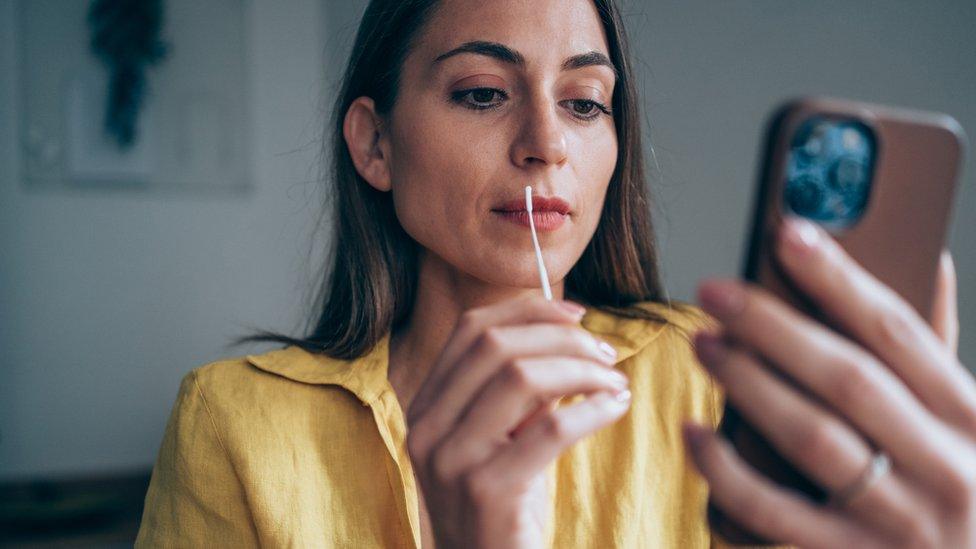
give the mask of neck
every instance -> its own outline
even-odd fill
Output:
[[[405,411],[423,383],[448,340],[461,314],[468,310],[528,294],[541,294],[541,288],[521,288],[495,285],[484,282],[458,270],[430,252],[423,251],[418,258],[419,270],[417,291],[413,308],[409,318],[400,328],[391,334],[389,354],[390,358],[388,376]],[[563,299],[564,287],[561,281],[552,285],[553,299]]]

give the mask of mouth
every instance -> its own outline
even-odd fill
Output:
[[[544,232],[555,231],[563,225],[571,213],[571,208],[567,202],[557,197],[546,197],[532,196],[532,203],[533,208],[532,217],[532,223],[537,231]],[[493,213],[505,220],[527,228],[531,227],[524,199],[509,201],[501,204],[492,209]]]
[[[533,195],[532,200],[533,213],[540,212],[553,212],[562,215],[570,215],[571,209],[567,202],[558,197],[544,197]],[[505,213],[510,212],[526,212],[526,207],[524,198],[507,201],[492,208],[492,211]]]
[[[548,232],[558,230],[564,223],[569,214],[563,214],[553,211],[547,211],[543,212],[533,211],[532,216],[532,223],[530,226],[529,215],[526,210],[518,211],[501,211],[493,210],[492,213],[507,221],[529,228],[533,225],[538,232]]]

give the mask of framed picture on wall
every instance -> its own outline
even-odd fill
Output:
[[[124,148],[106,128],[110,70],[92,49],[93,28],[89,15],[92,2],[84,0],[17,0],[14,5],[20,150],[24,183],[34,188],[125,187],[157,192],[212,192],[241,191],[250,188],[249,146],[250,126],[247,60],[248,44],[246,26],[248,3],[241,0],[156,0],[162,8],[162,24],[158,30],[166,45],[165,59],[146,67],[143,97],[137,113],[135,138]]]

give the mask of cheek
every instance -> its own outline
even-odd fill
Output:
[[[598,225],[602,211],[609,183],[615,169],[618,151],[615,134],[601,139],[592,139],[582,142],[581,149],[577,151],[579,179],[588,183],[580,185],[580,203],[586,207],[580,209],[579,224],[585,228],[587,243]]]
[[[492,149],[494,145],[482,137],[481,142],[473,141],[470,136],[459,137],[455,127],[435,111],[428,110],[428,116],[406,114],[397,119],[397,129],[393,138],[392,172],[394,180],[393,196],[398,218],[407,233],[425,247],[445,256],[455,255],[464,245],[464,239],[473,237],[472,232],[478,213],[479,196],[488,184],[491,165],[485,165],[489,160],[498,158],[499,152]]]

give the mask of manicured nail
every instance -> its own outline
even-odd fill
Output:
[[[820,238],[820,234],[818,228],[810,221],[801,217],[788,217],[784,219],[783,232],[783,240],[787,247],[791,252],[801,254],[806,253],[817,245]]]
[[[629,379],[623,374],[616,370],[609,369],[606,370],[608,378],[611,384],[620,389],[626,389],[629,385]]]
[[[948,249],[943,249],[940,255],[940,263],[939,267],[944,272],[950,277],[954,276],[955,272],[955,268],[953,259],[951,253]]]
[[[580,317],[584,315],[586,311],[585,307],[575,303],[568,301],[559,301],[555,304],[565,311],[575,316]]]
[[[617,355],[617,351],[608,343],[604,341],[600,341],[598,346],[600,351],[610,360],[616,359]]]
[[[703,283],[699,288],[699,300],[705,311],[721,319],[734,316],[741,312],[745,305],[745,291],[740,283],[729,280],[713,280]]]
[[[630,391],[625,389],[624,390],[615,392],[600,392],[594,399],[594,404],[616,411],[622,410],[628,407],[630,399]]]
[[[696,353],[702,360],[705,366],[710,367],[714,364],[719,362],[725,357],[728,348],[720,336],[716,334],[705,332],[700,332],[695,335],[694,344]]]

